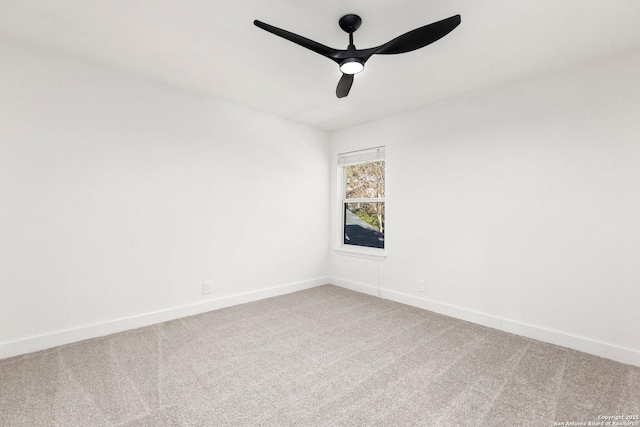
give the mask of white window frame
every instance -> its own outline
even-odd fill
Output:
[[[342,153],[338,154],[337,178],[338,188],[338,210],[337,214],[338,222],[337,244],[335,252],[340,255],[350,256],[376,260],[384,260],[386,257],[386,231],[385,234],[385,248],[374,248],[355,245],[344,244],[344,237],[345,211],[344,204],[347,202],[381,202],[385,203],[385,213],[386,211],[386,184],[385,187],[385,198],[346,199],[346,167],[352,165],[371,162],[385,159],[385,146],[368,149]],[[386,162],[385,160],[385,181],[386,181]]]

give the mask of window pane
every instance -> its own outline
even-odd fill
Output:
[[[369,203],[344,203],[344,244],[378,248],[384,248],[385,214],[385,202],[371,202]]]
[[[345,195],[346,199],[361,198],[385,198],[385,160],[378,161],[352,165],[345,167],[345,176],[346,180]]]

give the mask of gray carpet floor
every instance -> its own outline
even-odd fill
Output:
[[[556,423],[599,421],[597,416],[640,415],[640,368],[634,367],[468,323],[433,313],[328,285],[299,292],[0,361],[0,426],[453,426],[552,426]]]

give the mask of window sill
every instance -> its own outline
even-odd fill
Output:
[[[355,257],[383,261],[386,257],[386,253],[383,249],[379,249],[362,247],[358,247],[352,248],[344,246],[341,246],[335,249],[335,253],[339,255]]]

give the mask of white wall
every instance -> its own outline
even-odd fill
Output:
[[[529,336],[640,365],[640,191],[640,111],[639,52],[373,122],[332,134],[329,154],[327,133],[116,71],[0,40],[0,358],[15,354],[324,283],[328,270],[334,283]],[[387,146],[387,260],[380,262],[326,253],[338,236],[334,156],[339,152],[380,145]],[[212,279],[214,293],[202,296],[201,283]],[[426,293],[417,292],[417,279],[426,280]]]
[[[640,366],[640,102],[640,52],[636,52],[451,101],[338,132],[332,135],[332,154],[386,144],[387,165],[386,260],[380,262],[331,254],[330,271],[334,283],[503,329]],[[332,166],[332,240],[338,232],[337,186]],[[426,293],[417,292],[418,279],[426,280]]]
[[[152,81],[0,40],[0,297],[0,358],[67,342],[245,301],[325,283],[328,269],[327,237],[329,201],[328,134],[278,118],[175,89]],[[213,294],[202,295],[202,281],[213,280]]]

